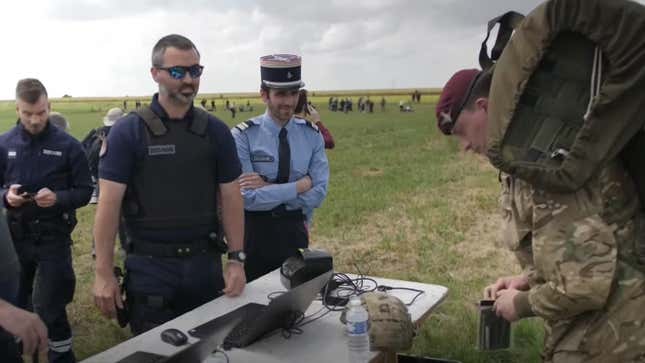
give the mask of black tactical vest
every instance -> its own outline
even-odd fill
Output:
[[[215,145],[207,133],[208,113],[193,107],[193,119],[189,122],[164,122],[148,107],[139,109],[135,112],[145,124],[145,151],[142,159],[138,161],[133,177],[128,185],[123,205],[123,214],[128,225],[136,229],[164,229],[193,228],[207,226],[209,230],[218,232],[217,202],[216,197],[217,191]]]

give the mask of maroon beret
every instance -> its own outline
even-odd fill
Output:
[[[461,111],[469,95],[477,77],[482,72],[477,69],[465,69],[457,72],[451,77],[445,85],[442,91],[436,106],[436,116],[438,128],[446,135],[450,135],[455,122]]]

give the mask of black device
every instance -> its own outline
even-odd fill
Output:
[[[175,346],[181,346],[187,343],[188,339],[187,335],[181,331],[172,327],[161,332],[160,336],[161,336],[162,341]]]
[[[23,197],[23,198],[30,199],[34,197],[37,193],[38,189],[32,186],[22,185],[17,189],[17,194]]]
[[[117,304],[115,307],[116,309],[117,321],[120,327],[124,328],[128,325],[129,321],[129,311],[127,303],[124,298],[126,293],[125,288],[125,276],[121,268],[115,265],[114,270],[114,274],[120,289],[121,296],[123,308],[119,308]]]
[[[294,322],[294,315],[303,315],[320,290],[326,285],[332,275],[332,271],[328,271],[317,277],[281,294],[270,301],[269,306],[255,303],[248,304],[231,312],[199,326],[189,331],[190,335],[200,338],[210,335],[222,329],[217,320],[229,321],[235,318],[240,320],[224,339],[223,347],[227,349],[234,347],[245,347],[258,340],[266,334],[276,329],[285,328]]]
[[[299,249],[298,254],[294,256],[287,258],[282,265],[280,271],[282,285],[287,289],[291,289],[304,283],[326,272],[333,270],[333,258],[329,253],[323,250],[309,249]]]

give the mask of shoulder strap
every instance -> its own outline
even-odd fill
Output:
[[[239,131],[243,132],[250,127],[255,126],[255,122],[254,124],[251,120],[247,120],[247,121],[242,122],[235,126]]]
[[[209,114],[205,111],[199,108],[193,107],[193,119],[190,127],[190,131],[196,134],[201,136],[205,135],[207,129],[208,123],[208,118]]]
[[[167,131],[167,129],[157,114],[155,114],[149,106],[145,106],[137,109],[133,112],[143,119],[145,123],[154,136],[159,136],[164,135]]]
[[[504,48],[508,42],[513,32],[524,18],[524,15],[513,11],[510,11],[488,21],[487,35],[482,43],[479,56],[479,62],[483,70],[490,68],[500,57]],[[491,52],[490,58],[488,55],[487,42],[490,36],[492,30],[499,22],[499,28],[496,41]]]

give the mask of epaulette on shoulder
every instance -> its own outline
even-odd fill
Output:
[[[254,121],[248,120],[243,122],[242,122],[235,126],[239,131],[243,132],[250,127],[257,125],[253,122]]]
[[[313,129],[317,132],[320,132],[318,126],[312,122],[307,120],[305,120],[306,125],[307,125]]]

